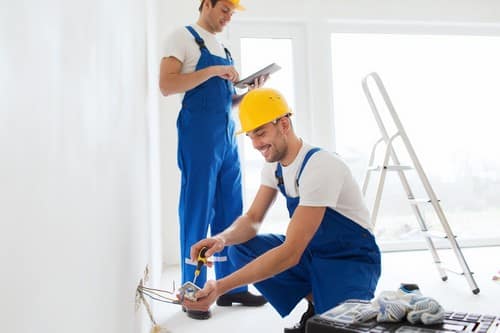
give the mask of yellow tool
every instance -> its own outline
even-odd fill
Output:
[[[207,259],[205,255],[205,254],[208,249],[207,247],[203,247],[198,254],[197,261],[197,265],[196,269],[194,273],[193,284],[195,284],[196,280],[200,273],[202,266],[207,263]]]

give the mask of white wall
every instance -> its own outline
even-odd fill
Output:
[[[360,23],[395,24],[411,24],[413,31],[425,26],[433,25],[435,30],[440,25],[459,26],[462,33],[469,27],[476,29],[481,26],[497,25],[500,21],[500,2],[493,0],[373,0],[243,0],[240,2],[248,8],[245,12],[237,13],[233,18],[233,24],[240,22],[295,22],[305,25],[306,30],[308,86],[308,91],[302,92],[309,97],[308,110],[296,110],[311,112],[307,126],[314,129],[310,135],[312,142],[333,150],[335,145],[331,128],[334,120],[332,110],[330,72],[329,30],[332,25],[336,25],[345,31]],[[167,264],[178,263],[178,246],[177,208],[179,175],[176,164],[176,147],[175,120],[179,109],[177,97],[162,98],[161,114],[162,196],[162,223],[165,227],[164,242],[164,259]],[[159,13],[160,21],[159,39],[162,40],[175,27],[196,21],[198,1],[164,1]]]
[[[135,289],[146,265],[151,263],[157,280],[161,251],[154,190],[151,184],[158,181],[152,163],[157,148],[154,139],[154,112],[156,108],[156,89],[151,86],[152,60],[157,61],[150,35],[156,38],[156,31],[146,17],[153,18],[154,1],[132,0],[16,1],[0,0],[0,197],[0,322],[2,332],[122,332],[144,332],[150,326],[143,312],[134,313]]]
[[[178,216],[178,202],[179,196],[180,174],[177,165],[177,135],[176,122],[180,106],[180,97],[177,95],[167,97],[161,96],[159,100],[160,110],[159,117],[160,129],[161,181],[161,217],[162,225],[164,229],[162,240],[164,245],[163,248],[163,262],[168,265],[178,263],[180,258]],[[159,1],[158,20],[158,60],[160,61],[162,57],[162,50],[169,33],[175,28],[196,22],[198,18],[198,1],[169,1]],[[179,277],[171,277],[172,280]]]

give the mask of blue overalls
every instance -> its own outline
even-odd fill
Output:
[[[301,299],[312,293],[316,313],[322,313],[334,307],[343,301],[350,298],[369,300],[374,297],[374,293],[380,274],[380,252],[373,236],[369,231],[332,209],[327,208],[323,219],[317,231],[306,248],[298,264],[291,268],[266,280],[260,282],[254,285],[283,317],[289,314]],[[233,246],[229,251],[229,255],[237,267],[241,267],[267,251],[282,244],[286,237],[282,235],[265,234],[257,236],[245,243]],[[299,204],[300,197],[287,197],[283,182],[281,166],[279,162],[275,173],[280,191],[286,197],[290,218]],[[298,174],[296,181],[298,183],[302,172],[309,159],[320,148],[314,148],[307,153]]]
[[[240,164],[234,130],[235,126],[231,116],[233,88],[232,83],[219,77],[213,77],[198,86],[186,92],[182,104],[182,108],[177,119],[178,139],[178,165],[181,172],[181,185],[179,209],[182,276],[182,282],[191,281],[194,276],[195,266],[187,262],[190,257],[190,247],[200,240],[206,237],[209,224],[212,235],[222,232],[242,213],[242,196]],[[226,48],[226,59],[210,53],[199,34],[191,27],[187,26],[200,48],[201,55],[196,66],[196,71],[214,65],[233,65],[229,52]],[[221,278],[233,272],[235,268],[227,258],[227,249],[217,254],[225,262],[215,262],[216,279]],[[206,281],[206,269],[202,269],[201,273],[196,282],[202,288]],[[247,291],[247,287],[243,287],[231,292]]]

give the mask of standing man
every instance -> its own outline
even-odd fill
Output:
[[[232,107],[241,100],[236,94],[232,83],[238,80],[239,75],[235,68],[229,51],[215,37],[230,21],[235,10],[244,10],[237,0],[202,0],[199,9],[199,18],[196,24],[178,29],[169,38],[161,64],[160,73],[160,87],[162,94],[166,96],[177,93],[184,93],[181,110],[177,119],[178,137],[178,165],[181,171],[181,188],[179,208],[182,278],[182,284],[193,279],[195,268],[194,263],[190,261],[190,247],[199,240],[206,237],[209,225],[212,235],[222,232],[242,213],[242,194],[240,164],[231,111]],[[217,302],[218,306],[231,306],[234,302],[247,306],[260,306],[267,302],[264,297],[249,293],[247,287],[242,285],[219,296]],[[227,259],[227,250],[219,252],[215,266],[216,278],[223,278],[235,270],[233,263]],[[187,310],[188,316],[195,319],[208,319],[210,315],[208,309],[203,311]],[[206,272],[202,271],[196,282],[202,287],[206,280]],[[253,83],[257,87],[264,83],[264,77]]]
[[[369,300],[373,298],[375,289],[380,275],[380,252],[373,235],[368,212],[359,187],[346,164],[336,155],[304,143],[294,132],[290,118],[291,112],[283,96],[277,90],[260,88],[251,91],[243,98],[239,113],[242,129],[252,141],[254,148],[261,152],[267,163],[263,167],[260,187],[249,210],[241,216],[227,229],[214,237],[205,239],[194,245],[190,251],[193,258],[202,247],[207,247],[207,256],[229,247],[229,258],[237,264],[239,270],[221,279],[210,281],[196,295],[198,302],[184,301],[183,305],[190,309],[207,310],[218,296],[238,286],[254,283],[256,287],[282,316],[288,315],[301,299],[306,298],[309,305],[299,324],[292,328],[285,329],[285,333],[304,333],[306,321],[316,313],[322,313],[350,298]],[[285,235],[271,234],[256,234],[265,216],[279,192],[285,196],[290,219]]]

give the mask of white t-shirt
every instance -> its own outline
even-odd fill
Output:
[[[369,212],[364,202],[359,186],[353,177],[349,168],[337,155],[324,150],[320,150],[312,155],[303,170],[297,187],[296,180],[306,154],[313,146],[303,143],[301,149],[293,162],[286,167],[282,166],[282,175],[287,195],[291,197],[300,197],[299,205],[313,207],[328,207],[334,210],[355,222],[367,230],[372,231],[372,226],[370,221]],[[272,163],[265,163],[261,175],[261,184],[279,190],[275,174],[277,162]]]
[[[167,39],[163,51],[163,57],[168,57],[172,56],[178,59],[182,64],[181,73],[189,73],[194,72],[201,54],[200,49],[193,36],[186,27],[181,27],[172,32]],[[193,24],[191,25],[204,41],[207,48],[211,54],[224,58],[226,58],[224,47],[215,34],[210,33],[197,24]]]

